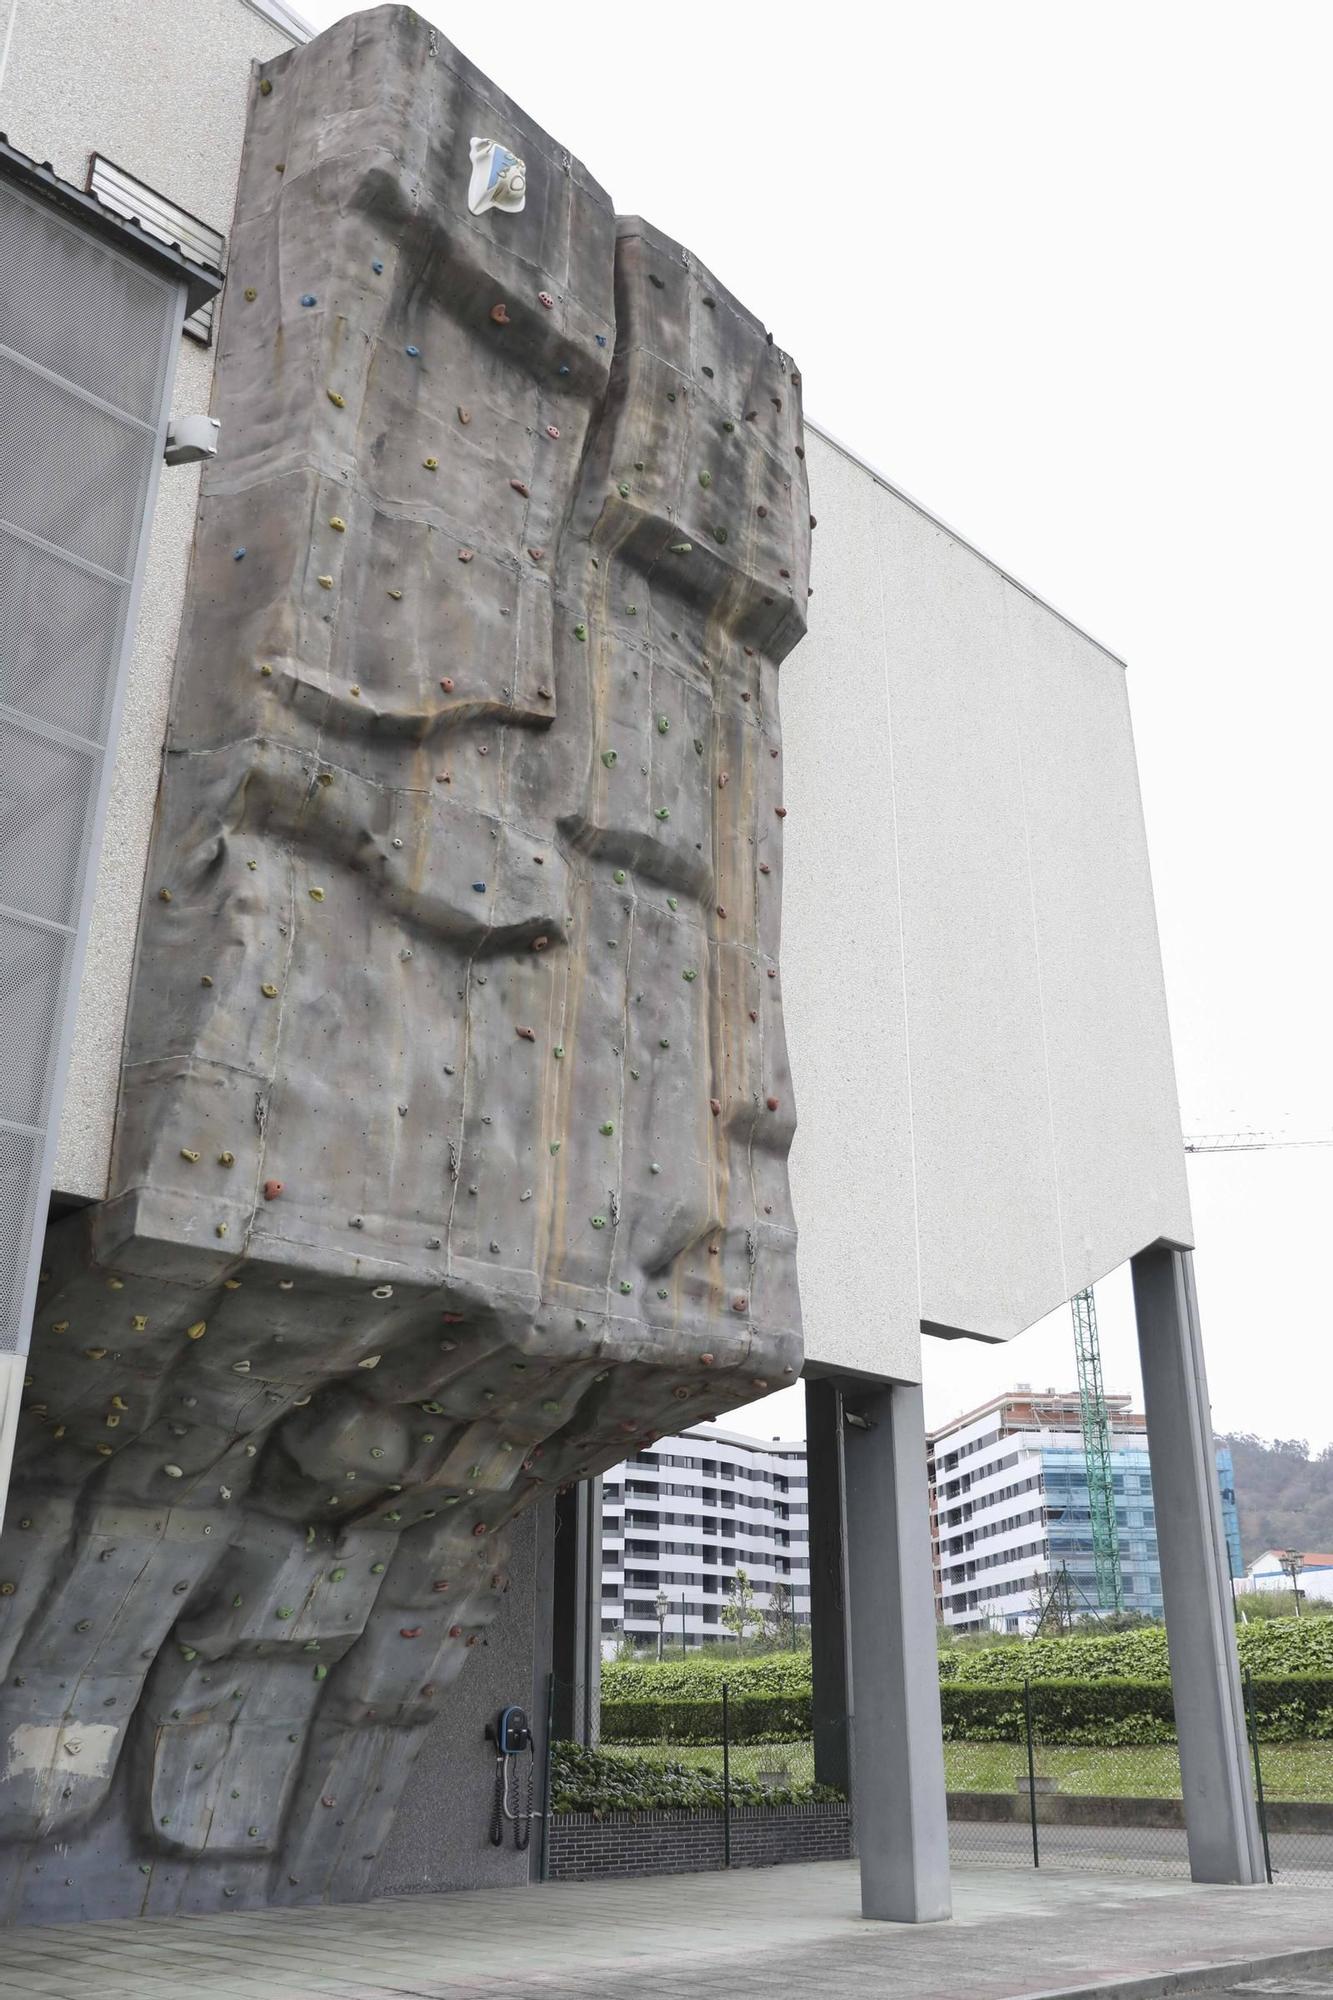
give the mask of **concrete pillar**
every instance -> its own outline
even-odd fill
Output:
[[[902,1922],[945,1920],[951,1914],[947,1815],[930,1548],[923,1398],[920,1386],[863,1385],[848,1379],[841,1383],[851,1671],[855,1702],[852,1732],[854,1813],[861,1874],[863,1916]]]
[[[593,1746],[599,1737],[600,1691],[602,1483],[600,1478],[579,1483],[556,1497],[552,1575],[552,1666],[555,1677],[553,1737]]]
[[[1131,1260],[1160,1565],[1170,1656],[1191,1874],[1195,1881],[1250,1884],[1265,1880],[1253,1790],[1234,1635],[1234,1619],[1191,1253],[1158,1246]]]
[[[814,1779],[851,1795],[850,1719],[852,1711],[847,1617],[846,1536],[841,1395],[837,1380],[812,1378],[805,1384],[810,1571]]]

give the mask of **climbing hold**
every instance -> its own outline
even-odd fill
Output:
[[[497,302],[490,310],[490,317],[493,322],[502,326],[510,323],[507,307],[504,302]]]
[[[186,1148],[180,1148],[180,1157],[190,1163],[196,1163],[200,1157],[199,1151]]]
[[[730,433],[734,433],[735,429],[735,425],[733,421],[724,419],[722,427],[725,432]]]
[[[747,1310],[747,1301],[745,1295],[737,1294],[732,1298],[731,1305],[733,1312],[742,1313]]]
[[[393,601],[401,601],[403,594],[401,590],[391,589],[386,593]]]
[[[530,1027],[524,1026],[518,1026],[515,1031],[518,1038],[522,1039],[529,1042],[535,1042],[535,1030]]]
[[[329,523],[330,528],[336,532],[342,533],[346,531],[346,521],[341,517],[336,515],[330,518]]]
[[[375,275],[382,275],[384,268],[383,260],[377,258],[372,260],[371,268]]]
[[[138,1331],[146,1331],[149,1323],[146,1315],[134,1315],[131,1322],[133,1330]]]
[[[716,912],[719,918],[725,919],[727,915],[726,908],[720,904],[716,906]]]
[[[264,1181],[262,1192],[265,1201],[272,1201],[279,1197],[283,1191],[284,1185],[280,1180],[272,1179]]]
[[[720,544],[725,544],[728,539],[728,531],[725,527],[717,526],[712,530],[715,540]],[[742,698],[748,699],[748,696]]]
[[[659,1041],[659,1046],[663,1049],[669,1049],[671,1045],[668,1038],[661,1038]]]
[[[766,1106],[769,1111],[776,1111],[779,1107],[780,1100],[775,1096],[770,1095],[766,1100]]]
[[[260,95],[267,96],[272,93],[273,87],[272,81],[268,78],[263,78],[259,85]]]
[[[654,1162],[650,1164],[650,1173],[657,1176],[662,1171],[660,1163]]]
[[[599,1128],[600,1133],[604,1136],[609,1136],[613,1134],[614,1130],[614,1123],[607,1121],[601,1124]]]
[[[447,693],[453,692],[454,688],[454,682],[452,677],[446,677],[440,680],[440,685],[443,691]]]
[[[664,822],[670,819],[670,813],[668,809],[664,808],[656,809],[654,816],[658,820]]]
[[[317,1682],[323,1681],[327,1677],[328,1671],[327,1665],[321,1663],[315,1666],[312,1677]]]
[[[724,789],[729,781],[729,774],[725,772],[719,773],[718,782],[718,789]]]
[[[600,333],[594,334],[595,343],[601,348],[607,347],[607,336]]]
[[[335,407],[341,409],[345,407],[345,397],[339,392],[330,388],[327,392],[328,398]]]
[[[420,350],[418,346],[414,344],[408,344],[405,348],[406,355],[411,358],[419,358]]]
[[[364,1358],[357,1363],[358,1367],[365,1370],[372,1370],[379,1365],[382,1357],[379,1353]]]
[[[422,461],[424,468],[433,471],[438,470],[439,460],[435,457],[431,456]]]
[[[176,1465],[172,1464],[167,1464],[162,1469],[165,1475],[173,1479],[178,1479],[183,1477],[183,1469]]]
[[[626,879],[626,872],[622,869],[618,869],[614,871],[613,878],[617,884],[623,884]]]
[[[479,1522],[472,1527],[472,1533],[474,1537],[480,1537],[485,1535],[486,1531],[485,1523]]]
[[[698,978],[697,970],[692,968],[687,968],[682,971],[682,979],[688,983],[691,983]]]
[[[674,896],[668,896],[666,900],[669,908],[674,911],[678,908],[678,899]]]
[[[555,303],[554,297],[550,293],[542,290],[538,295],[538,300],[541,305],[548,310],[553,308]]]
[[[294,1607],[279,1607],[276,1611],[276,1615],[279,1620],[290,1620],[294,1615]]]
[[[601,760],[608,769],[614,767],[618,760],[618,753],[614,750],[604,750],[601,754]]]
[[[261,992],[263,996],[270,999],[276,997],[278,992],[277,986],[270,982],[266,982],[261,985]]]
[[[620,496],[628,498],[630,495],[631,489],[628,483],[620,482],[617,489]]]
[[[315,295],[306,293],[300,297],[300,304],[304,307],[309,308],[314,307],[317,303],[317,299]]]
[[[384,1284],[373,1288],[371,1296],[377,1299],[387,1299],[393,1297],[393,1289],[391,1285]]]
[[[228,1233],[228,1225],[225,1223],[220,1223],[215,1226],[215,1234],[220,1238],[225,1237]]]
[[[539,563],[544,559],[545,551],[543,547],[528,547],[527,554],[534,563]],[[549,692],[542,690],[538,692],[544,694],[545,698],[549,698]]]
[[[603,1229],[606,1225],[605,1218],[601,1216],[595,1215],[591,1218],[591,1225],[594,1229],[599,1230]]]
[[[626,1295],[632,1293],[632,1286],[630,1282],[622,1280],[619,1285],[619,1290],[622,1295]]]
[[[546,427],[546,434],[549,439],[554,440],[558,440],[561,434],[559,428],[553,424]]]
[[[234,550],[233,555],[233,560],[238,562],[244,559],[247,552],[245,547],[241,546]]]
[[[257,290],[253,287],[246,287],[244,291],[244,297],[247,302],[254,302],[257,298]]]
[[[586,623],[580,621],[573,626],[573,636],[581,642],[586,641],[588,635]]]
[[[701,487],[705,489],[711,487],[712,481],[712,475],[710,471],[704,470],[698,474],[698,480]]]
[[[320,575],[317,579],[319,586],[330,591],[334,586],[334,578],[330,575]]]
[[[669,717],[663,716],[659,716],[657,723],[658,733],[664,735],[669,733],[670,725]]]
[[[699,1357],[700,1365],[704,1367],[710,1367],[714,1365],[715,1357],[713,1353],[709,1352],[704,1352]]]
[[[766,863],[759,863],[759,872],[764,875],[769,875],[771,871],[770,865]]]
[[[709,1099],[710,1105],[710,1110],[714,1116],[720,1115],[721,1107],[721,1101],[715,1097]]]
[[[692,552],[692,544],[687,541],[670,544],[670,552],[683,555]]]
[[[530,949],[536,952],[541,952],[547,949],[549,945],[549,939],[544,933],[530,941]]]
[[[206,1331],[207,1323],[202,1320],[191,1325],[187,1330],[187,1338],[195,1342],[202,1337]]]
[[[458,559],[460,563],[467,564],[471,563],[474,559],[475,551],[465,548],[458,551]]]
[[[511,478],[509,484],[514,491],[524,498],[530,497],[530,489],[525,482],[516,478]]]

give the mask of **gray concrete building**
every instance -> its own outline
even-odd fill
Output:
[[[18,1503],[5,1522],[0,1912],[11,1922],[226,1907],[526,1878],[532,1851],[488,1845],[491,1717],[512,1701],[540,1716],[554,1661],[566,1735],[590,1730],[600,1632],[596,1473],[659,1439],[804,1373],[809,1412],[810,1575],[819,1774],[852,1789],[867,1916],[929,1922],[950,1909],[920,1374],[923,1338],[1006,1339],[1132,1259],[1193,1872],[1202,1880],[1260,1880],[1190,1248],[1192,1232],[1124,664],[800,414],[800,372],[690,254],[614,210],[566,153],[406,8],[377,8],[313,41],[281,0],[162,0],[153,10],[152,89],[122,13],[59,0],[0,0],[0,636],[0,966],[10,1050],[0,1108],[0,1321],[6,1470],[20,1422]],[[389,1090],[415,971],[467,961],[477,1040],[458,1132],[487,1162],[469,1183],[449,1140],[455,1057],[432,1068],[422,1129]],[[640,1057],[626,1056],[604,952],[628,910],[663,963],[685,904],[695,924]],[[295,806],[300,780],[352,788],[380,859],[367,909],[311,948],[317,904],[358,871],[352,832]],[[411,536],[461,662],[485,684],[437,715],[454,688],[423,626],[397,649],[381,632]],[[466,278],[439,300],[406,282],[411,174],[432,189],[419,223]],[[479,881],[435,897],[444,815],[468,813]],[[522,1001],[555,989],[549,1087],[500,1066],[538,1041]],[[402,1535],[400,1493],[437,1496],[506,1559],[458,1553],[432,1507]],[[163,464],[182,417],[222,417],[217,466]],[[470,400],[416,376],[418,304]],[[365,1543],[320,1519],[332,1479],[359,1478]],[[633,476],[697,400],[700,420],[650,494]],[[611,668],[644,658],[661,699],[610,702]],[[508,747],[490,764],[432,750],[482,722]],[[368,995],[366,1040],[315,1028],[348,995]],[[368,77],[380,169],[350,165]],[[496,560],[498,509],[516,495],[538,512]],[[355,1571],[391,1579],[344,1614],[326,1595]],[[262,936],[277,968],[242,986],[224,971]],[[590,442],[585,466],[535,455],[562,435]],[[604,810],[612,765],[651,784]],[[615,1084],[575,1043],[576,998]],[[629,1088],[644,1071],[655,1107],[637,1123]],[[357,226],[329,224],[343,174]],[[413,448],[390,478],[373,439]],[[356,570],[373,524],[384,572]],[[349,443],[331,412],[373,418]],[[285,1131],[300,1184],[273,1162]]]

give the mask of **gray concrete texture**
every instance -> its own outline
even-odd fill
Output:
[[[809,536],[798,375],[755,320],[681,248],[613,208],[579,165],[412,12],[392,6],[354,15],[255,77],[218,343],[222,456],[205,473],[139,943],[109,1199],[52,1230],[5,1540],[2,1909],[22,1919],[366,1896],[375,1886],[399,1798],[446,1688],[485,1635],[508,1587],[507,1528],[521,1512],[649,1439],[792,1379],[802,1360],[786,1156],[793,1123],[778,974],[782,802],[776,667],[803,631]],[[524,211],[468,213],[469,138],[494,137],[528,163]]]
[[[1178,1107],[1124,665],[843,450],[809,433],[815,561],[810,633],[781,689],[791,816],[785,863],[784,963],[792,1069],[802,1114],[791,1162],[808,1364],[919,1380],[919,1329],[1007,1339],[1154,1241],[1192,1242]]]
[[[856,1914],[856,1864],[829,1862],[754,1870],[389,1900],[367,1907],[32,1930],[8,1938],[0,2000],[85,2000],[89,1991],[117,2000],[503,2000],[530,1996],[638,2000],[647,1991],[670,2000],[865,2000],[1074,2000],[1145,2000],[1179,1992],[1231,1990],[1243,1979],[1316,1977],[1333,1956],[1326,1891],[1222,1889],[1121,1877],[980,1869],[959,1875],[954,1923],[926,1926],[864,1923]]]

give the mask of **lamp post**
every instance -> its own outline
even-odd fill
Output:
[[[669,1600],[664,1590],[660,1588],[655,1599],[655,1608],[658,1624],[657,1661],[662,1662],[664,1647],[664,1630],[665,1620],[669,1607]]]
[[[1301,1591],[1299,1585],[1299,1577],[1304,1567],[1304,1557],[1301,1553],[1289,1550],[1281,1553],[1279,1558],[1281,1567],[1290,1576],[1295,1604],[1295,1615],[1299,1618],[1301,1614]]]

